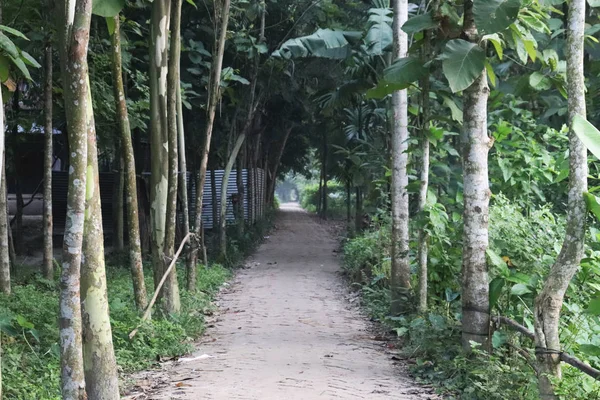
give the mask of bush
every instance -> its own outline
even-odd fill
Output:
[[[345,218],[347,209],[346,202],[346,190],[343,184],[336,181],[330,181],[328,184],[328,208],[327,216],[331,218]],[[319,203],[319,183],[314,183],[312,184],[308,184],[301,188],[300,201],[302,207],[306,210],[313,213],[317,211],[317,207]]]

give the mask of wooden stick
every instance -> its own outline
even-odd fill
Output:
[[[560,352],[560,360],[572,366],[595,379],[600,381],[600,370],[592,367],[580,360],[564,352]],[[535,337],[534,333],[524,326],[513,320],[509,318],[501,316],[497,316],[492,318],[493,321],[499,324],[506,325],[518,331],[533,340]]]
[[[193,235],[190,231],[185,237],[181,243],[180,246],[158,285],[151,300],[146,309],[138,326],[128,335],[131,340],[137,333],[142,323],[147,320],[150,316],[152,307],[155,303],[167,277],[175,266],[176,262],[182,251],[186,243],[190,238]]]

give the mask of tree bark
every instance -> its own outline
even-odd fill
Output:
[[[179,73],[180,67],[181,39],[181,16],[182,0],[174,0],[172,5],[171,26],[171,41],[169,51],[169,60],[167,86],[168,130],[168,185],[165,245],[164,252],[166,261],[170,261],[174,257],[177,220],[178,174],[179,170],[178,145],[178,126],[177,109],[178,89],[180,85]],[[169,314],[180,312],[180,306],[179,292],[176,265],[166,279],[164,292],[165,296],[165,309]]]
[[[215,40],[215,47],[216,51],[214,55],[209,88],[209,97],[207,107],[207,122],[205,130],[205,141],[202,150],[201,162],[197,182],[196,212],[195,233],[197,238],[201,236],[202,224],[202,212],[204,188],[206,180],[206,175],[212,135],[217,105],[221,95],[220,87],[222,67],[225,43],[230,11],[231,0],[223,0],[220,4],[220,26],[218,31],[219,35]],[[190,253],[194,259],[194,264],[196,263],[197,255],[199,248],[199,243],[194,241],[195,245]],[[218,14],[215,9],[215,16]],[[215,24],[218,22],[215,17]]]
[[[547,277],[542,290],[536,298],[534,311],[536,356],[540,373],[538,377],[540,398],[544,400],[557,399],[550,381],[551,377],[561,379],[560,357],[562,353],[559,332],[559,319],[565,293],[571,280],[578,269],[584,253],[585,225],[587,210],[583,195],[587,190],[587,180],[588,170],[586,149],[571,127],[569,134],[569,152],[570,166],[566,232],[561,250]],[[567,80],[568,106],[569,124],[576,115],[586,117],[584,69],[584,37],[586,0],[572,0],[569,4],[568,14],[566,55],[568,75]]]
[[[490,324],[488,271],[486,261],[486,251],[488,247],[488,223],[490,195],[488,173],[488,153],[492,143],[487,131],[487,102],[489,94],[485,69],[480,76],[464,93],[464,122],[461,137],[464,183],[464,204],[463,219],[464,223],[462,269],[462,309],[463,313],[462,330],[462,344],[465,351],[471,351],[471,341],[481,344],[484,349],[489,349],[489,328]],[[478,37],[472,13],[473,2],[469,0],[464,3],[464,32],[471,42],[478,43]]]
[[[117,251],[123,251],[125,247],[124,232],[124,198],[125,186],[124,179],[125,179],[123,154],[124,150],[122,141],[118,139],[118,147],[117,154],[118,160],[116,161],[117,167],[114,186],[115,187],[113,208],[114,212],[114,230],[113,234],[114,242],[114,246]]]
[[[49,280],[54,279],[53,234],[52,199],[52,170],[54,161],[53,152],[53,123],[52,119],[53,115],[53,48],[49,38],[45,50],[45,75],[44,98],[44,112],[45,122],[44,126],[45,146],[44,160],[43,225],[44,229],[43,260],[42,269],[44,277]]]
[[[117,117],[120,132],[121,150],[123,157],[125,191],[126,195],[127,231],[129,242],[129,260],[136,306],[139,311],[143,311],[147,305],[147,294],[145,285],[138,213],[139,213],[137,191],[135,159],[123,81],[122,68],[120,30],[120,16],[113,17],[115,29],[111,37],[113,59],[112,66],[113,83]]]
[[[0,291],[5,294],[11,294],[11,264],[9,246],[9,223],[7,201],[6,176],[4,169],[4,167],[0,167],[0,174],[2,177],[0,183]]]
[[[171,247],[168,243],[170,239],[169,225],[171,217],[167,215],[169,211],[170,187],[173,181],[172,172],[169,155],[177,151],[172,146],[172,141],[169,136],[169,123],[167,99],[168,54],[168,43],[170,20],[171,0],[155,0],[152,5],[151,28],[150,58],[151,138],[151,156],[152,160],[151,181],[151,217],[153,242],[152,253],[154,272],[154,281],[155,287],[162,277],[166,268],[166,257],[165,250]],[[166,313],[177,312],[179,308],[178,288],[174,272],[173,276],[169,277],[161,292],[163,300],[163,308]]]
[[[82,306],[84,367],[87,395],[89,400],[119,400],[119,392],[117,368],[113,345],[108,303],[104,251],[104,239],[102,218],[97,146],[97,142],[89,79],[87,79],[87,90],[88,100],[86,104],[87,108],[87,152],[86,205],[84,221],[83,256],[81,267],[81,300]]]
[[[238,154],[236,170],[237,201],[236,208],[236,222],[238,238],[240,239],[243,238],[245,230],[245,209],[244,205],[245,201],[245,190],[243,179],[243,172],[246,158],[247,150],[246,142],[245,140],[243,150]]]
[[[420,184],[418,203],[418,212],[423,213],[426,204],[429,182],[430,154],[430,144],[427,133],[429,129],[430,107],[429,92],[430,88],[429,73],[422,79],[421,86],[422,97],[421,134],[421,147]],[[419,278],[418,301],[418,308],[419,312],[423,313],[427,311],[428,272],[428,246],[429,236],[425,229],[421,228],[418,233],[418,262]],[[427,30],[424,33],[423,44],[422,48],[424,59],[429,59],[430,55],[430,49],[431,31]]]
[[[188,196],[187,175],[188,177],[185,141],[185,133],[183,119],[183,113],[181,93],[181,84],[177,89],[177,124],[179,155],[179,194],[183,217],[183,232],[184,238],[190,231],[190,220]],[[190,247],[189,243],[186,243],[185,252],[188,256],[186,258],[186,282],[188,291],[194,292],[196,288],[196,264],[191,262],[192,257],[189,257]]]
[[[279,167],[284,152],[290,135],[294,127],[289,127],[286,131],[282,139],[280,147],[278,148],[271,173],[272,179],[270,183],[269,187],[267,191],[268,201],[269,204],[273,204],[275,195],[276,183],[277,175]]]
[[[82,342],[82,325],[80,291],[80,277],[86,196],[87,145],[89,87],[86,83],[88,78],[87,49],[89,40],[91,13],[91,0],[64,0],[58,10],[63,10],[57,29],[61,37],[61,66],[70,154],[69,161],[69,180],[66,221],[63,245],[63,262],[60,281],[59,318],[59,338],[61,361],[61,386],[63,400],[86,400]]]
[[[407,153],[408,147],[408,99],[406,89],[392,93],[392,103],[394,118],[394,122],[392,134],[392,254],[391,277],[391,314],[399,314],[406,311],[411,290],[409,250],[409,197],[407,192],[408,178],[407,169],[408,157]],[[408,36],[401,28],[408,18],[408,0],[393,0],[394,16],[393,28],[394,38],[394,48],[393,55],[394,59],[405,57],[408,50]]]
[[[238,137],[231,153],[224,172],[221,185],[221,195],[219,224],[219,247],[222,260],[227,260],[227,238],[226,234],[227,222],[226,214],[227,208],[227,192],[229,177],[238,154],[246,138],[246,134],[242,133]]]

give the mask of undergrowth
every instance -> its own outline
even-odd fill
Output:
[[[59,374],[60,361],[59,357],[57,320],[59,291],[56,283],[31,277],[14,286],[12,296],[0,296],[0,323],[4,332],[2,339],[3,360],[2,358],[3,393],[4,399],[60,399]],[[218,265],[208,268],[200,267],[198,271],[197,291],[193,294],[182,289],[181,296],[182,310],[180,314],[166,319],[155,318],[143,325],[132,341],[127,336],[139,324],[139,314],[135,311],[130,272],[124,268],[110,267],[107,272],[109,301],[116,358],[121,374],[147,368],[160,359],[183,355],[191,350],[193,341],[204,331],[204,313],[211,308],[211,299],[218,289],[230,276],[230,271]],[[147,287],[152,288],[153,284],[150,271],[146,271]],[[180,287],[184,289],[182,268],[180,268]]]
[[[364,303],[371,315],[398,336],[402,355],[416,361],[410,370],[418,381],[431,384],[447,399],[514,399],[533,400],[538,398],[537,379],[533,342],[519,334],[501,327],[496,327],[492,337],[492,353],[476,348],[470,356],[461,350],[461,307],[459,287],[461,256],[461,230],[456,218],[452,222],[443,218],[439,227],[430,228],[429,312],[422,314],[415,312],[399,317],[389,317],[390,237],[390,226],[376,226],[357,237],[346,240],[344,244],[344,270],[362,293]],[[489,261],[492,314],[511,317],[533,330],[533,302],[551,265],[560,249],[564,232],[564,221],[554,215],[548,207],[540,207],[523,213],[520,207],[501,196],[495,196],[490,213],[490,238]],[[562,314],[560,332],[564,350],[596,366],[600,365],[600,326],[598,322],[600,298],[600,235],[592,227],[586,248],[586,258],[567,293]],[[563,363],[563,379],[555,384],[558,397],[565,400],[600,399],[600,385],[594,379]],[[411,247],[411,259],[415,260],[415,248]],[[416,276],[416,265],[412,263],[413,276]]]

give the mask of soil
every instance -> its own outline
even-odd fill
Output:
[[[319,222],[294,204],[284,204],[276,223],[276,229],[222,293],[218,302],[220,313],[209,326],[195,353],[185,358],[162,364],[160,370],[144,372],[133,377],[135,384],[127,399],[238,399],[271,400],[349,399],[437,399],[430,388],[419,386],[408,375],[403,361],[398,359],[359,308],[340,273],[340,261],[337,255],[338,240],[330,224]]]

